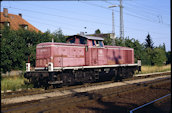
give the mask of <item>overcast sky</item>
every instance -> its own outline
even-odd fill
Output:
[[[117,0],[84,1],[80,0],[81,1],[33,1],[35,2],[27,1],[1,1],[1,13],[3,10],[3,8],[8,8],[8,13],[15,14],[22,13],[22,17],[27,21],[43,32],[49,30],[53,32],[59,29],[62,29],[64,35],[73,35],[82,32],[87,32],[87,34],[93,34],[97,28],[103,33],[112,33],[112,8],[108,8],[108,6],[113,5],[119,5],[119,1]],[[124,34],[125,37],[133,38],[137,39],[142,43],[144,42],[147,35],[149,33],[153,41],[155,46],[165,43],[167,51],[171,50],[171,38],[170,25],[171,27],[170,18],[170,0],[123,0]],[[119,18],[120,18],[119,10],[119,6],[114,8],[115,18],[115,33],[117,37],[120,36],[119,28],[120,24]]]

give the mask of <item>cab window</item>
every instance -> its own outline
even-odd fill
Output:
[[[93,39],[92,41],[92,45],[95,46],[95,43]]]
[[[96,46],[99,46],[99,42],[100,41],[96,40]]]
[[[87,42],[88,41],[84,38],[80,38],[80,44],[86,44]]]
[[[75,38],[73,38],[68,41],[71,43],[75,43]]]
[[[100,48],[101,47],[103,47],[103,45],[102,41],[99,41]]]
[[[103,45],[102,41],[100,41],[96,40],[96,46],[99,47],[103,47]]]

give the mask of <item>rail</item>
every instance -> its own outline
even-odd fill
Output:
[[[132,112],[135,111],[141,108],[146,106],[155,102],[168,96],[172,94],[168,94],[164,96],[150,102],[140,106],[131,110],[130,109],[130,113],[134,113]]]

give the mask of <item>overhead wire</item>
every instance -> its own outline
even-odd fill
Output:
[[[88,2],[90,3],[81,1],[80,2],[85,4],[94,6],[108,10],[111,10],[112,12],[112,9],[110,9],[107,7],[102,6],[94,3],[92,3]]]
[[[156,13],[165,9],[156,9],[156,8],[154,8],[152,6],[146,6],[147,4],[142,5],[142,4],[139,4],[135,2],[132,2],[132,4],[131,4],[131,2],[130,3],[128,2],[127,4],[129,5],[133,5],[134,7],[138,7],[148,11],[147,10],[152,12],[153,11],[154,13]],[[166,12],[166,11],[163,11],[163,12]],[[134,3],[134,4],[133,3]],[[143,7],[144,6],[144,7]]]
[[[100,22],[90,20],[82,19],[71,17],[62,16],[60,15],[47,13],[43,12],[30,10],[26,9],[22,9],[13,7],[8,7],[10,8],[19,10],[26,11],[34,13],[37,13],[47,15],[61,17],[59,18],[64,18],[70,20],[68,19],[72,20],[71,19],[85,22],[89,22],[99,24],[103,25],[101,24],[105,25],[109,25],[108,26],[111,24],[108,24]]]
[[[156,23],[155,20],[152,20],[148,18],[143,17],[138,15],[125,12],[124,13],[130,16],[132,16],[136,18],[142,19],[153,23],[159,24],[158,20]],[[86,4],[98,7],[106,9],[110,10],[108,9],[110,8],[106,8],[106,7],[95,4],[91,3],[92,4],[87,3]],[[116,12],[120,12],[121,11],[113,10]],[[163,24],[169,26],[171,25],[169,24]],[[84,1],[83,3],[85,3]]]
[[[109,1],[105,0],[104,2],[110,4],[111,5],[115,5]]]
[[[58,9],[60,8],[49,7],[43,6],[45,7],[40,7],[40,5],[32,4],[28,3],[26,4],[30,4],[32,6],[36,6],[38,8],[45,8],[43,9],[47,8],[45,9],[50,9],[60,12],[66,12],[71,14],[72,13],[81,15],[85,15],[98,18],[102,18],[102,17],[97,15],[95,16],[96,15],[91,15],[87,13],[84,12],[80,13],[75,11],[69,10],[68,11],[66,10]]]
[[[68,25],[67,26],[69,27],[63,27],[65,28],[74,30],[72,29],[77,28],[79,27],[73,24],[66,23],[62,22],[58,22],[58,24]],[[37,21],[39,23],[44,24],[45,23],[47,25],[53,26],[57,27],[57,25],[51,24],[50,24],[43,22]],[[31,20],[37,22],[34,20],[32,20],[34,19],[30,16],[25,16],[28,18],[29,17],[30,19]],[[91,27],[91,29],[96,29],[92,27]],[[54,23],[54,21],[49,21],[52,22]],[[68,26],[71,25],[71,27]],[[58,28],[59,27],[61,26],[58,26]],[[90,27],[89,28],[90,30]]]
[[[146,19],[147,21],[150,21],[154,23],[157,23],[157,24],[164,24],[164,25],[170,26],[171,25],[163,22],[159,22],[161,20],[162,21],[162,16],[161,15],[156,15],[156,14],[150,13],[152,17],[153,16],[156,17],[156,20],[151,20],[149,18],[146,18],[146,16],[142,17],[142,16],[138,16],[138,14],[135,13],[134,15],[132,14],[133,16],[135,15],[135,16],[137,16],[137,18],[143,18],[143,19]],[[124,10],[127,11],[127,12],[132,13],[129,10]],[[143,15],[142,13],[139,13]],[[127,8],[128,8],[128,5]],[[133,13],[133,12],[132,12]],[[160,18],[161,17],[161,18]]]
[[[26,11],[30,11],[32,10],[28,10]],[[131,16],[135,16],[137,15],[133,15]],[[22,9],[17,8],[20,10]],[[104,8],[107,9],[109,8]],[[41,12],[36,12],[39,13]],[[103,23],[98,23],[101,24]],[[110,25],[109,23],[108,26]],[[99,5],[98,7],[100,7]],[[129,15],[131,15],[130,13]],[[102,8],[102,7],[101,6],[101,8]],[[44,12],[44,14],[45,14],[45,13]],[[56,16],[57,16],[57,15],[56,14]],[[58,16],[59,16],[59,15],[58,14]],[[63,17],[63,16],[62,15],[62,17]],[[84,19],[84,21],[85,21],[85,20]],[[106,23],[106,25],[107,25],[107,24]]]
[[[130,28],[130,29],[134,29],[138,31],[143,31],[143,30],[138,30],[137,28],[131,28],[131,27],[127,27],[125,26],[125,28]],[[54,24],[46,24],[46,25],[50,25],[55,27],[57,27],[57,26],[55,26]],[[40,14],[40,12],[35,12]],[[9,7],[9,8],[12,8],[12,7]],[[106,26],[109,26],[110,24]],[[117,27],[120,27],[116,25]],[[70,28],[67,28],[67,29],[70,29]],[[43,24],[42,22],[41,24]],[[17,9],[18,9],[18,8]],[[21,10],[21,9],[20,9]],[[40,23],[40,22],[39,22]],[[59,27],[59,26],[58,26]]]

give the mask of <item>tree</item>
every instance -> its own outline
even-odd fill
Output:
[[[62,35],[62,30],[58,30],[55,34],[50,33],[50,31],[47,31],[44,33],[32,31],[22,29],[16,30],[11,30],[10,28],[6,27],[1,31],[2,33],[2,38],[0,39],[1,43],[1,48],[0,52],[1,56],[1,64],[0,69],[1,67],[1,72],[5,73],[5,72],[13,70],[24,70],[26,62],[28,62],[28,57],[30,60],[31,66],[35,67],[36,55],[36,45],[43,42],[51,42],[52,38],[54,38],[56,42],[64,42],[65,40],[63,33]]]
[[[95,34],[101,34],[101,32],[98,28],[95,32]]]
[[[164,50],[162,48],[156,47],[153,52],[152,61],[154,66],[155,65],[162,65],[166,63],[167,57],[166,59],[166,54]]]
[[[66,39],[64,35],[63,34],[62,30],[60,29],[58,30],[56,30],[56,31],[52,33],[56,42],[61,42],[65,43],[66,41]]]
[[[115,40],[115,45],[118,46],[125,46],[125,44],[123,43],[125,43],[124,39],[120,37],[121,38],[116,37]]]
[[[166,64],[171,64],[171,51],[169,51],[167,52],[166,53],[167,60]]]
[[[146,41],[145,44],[145,48],[149,48],[153,49],[154,48],[153,44],[154,44],[149,34],[149,32],[145,40]]]
[[[104,40],[104,44],[107,45],[112,45],[112,39],[109,37],[105,37]]]
[[[1,67],[1,72],[5,72],[4,73],[8,71],[8,72],[11,71],[12,67],[12,62],[10,54],[11,54],[12,50],[12,49],[9,43],[10,43],[11,37],[13,35],[10,35],[11,33],[10,29],[7,27],[5,27],[3,31],[2,29],[2,37],[4,38],[0,38],[1,40],[1,52],[0,50],[1,58],[1,62],[0,69]]]
[[[164,50],[166,53],[166,49],[165,44],[164,42],[162,46],[160,43],[159,48],[160,48]]]
[[[141,61],[142,59],[142,64],[145,65],[153,65],[152,59],[153,53],[153,49],[149,48],[145,48],[142,53],[142,57]]]

